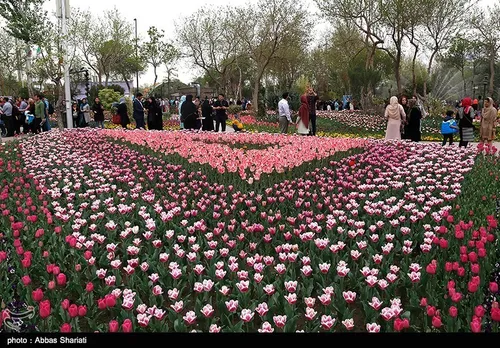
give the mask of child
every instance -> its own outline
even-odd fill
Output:
[[[446,145],[445,144],[448,139],[450,147],[453,143],[453,135],[458,132],[459,128],[454,118],[453,117],[454,113],[452,110],[448,110],[444,119],[441,126],[441,134],[443,135],[443,139],[442,146]]]

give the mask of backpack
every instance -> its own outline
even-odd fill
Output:
[[[50,103],[49,102],[48,113],[50,115],[54,114],[54,108],[52,104]]]
[[[13,103],[12,106],[12,116],[15,116],[16,117],[21,115],[20,111],[17,105]]]

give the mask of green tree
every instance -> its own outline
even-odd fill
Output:
[[[4,18],[6,22],[5,28],[6,32],[14,38],[23,42],[26,48],[26,70],[29,94],[32,94],[31,77],[31,45],[37,45],[43,41],[46,36],[46,27],[45,23],[48,22],[47,13],[42,8],[46,0],[0,0],[0,16]]]

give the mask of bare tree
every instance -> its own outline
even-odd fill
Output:
[[[420,10],[424,19],[422,23],[425,30],[426,46],[431,53],[427,66],[427,76],[431,75],[433,63],[440,52],[449,48],[455,38],[470,27],[470,9],[477,4],[477,1],[465,0],[424,0],[420,2],[421,7]],[[423,93],[425,98],[427,95],[427,78],[424,82],[424,89]]]
[[[194,66],[201,68],[216,84],[219,89],[226,91],[226,77],[228,70],[236,61],[238,57],[238,50],[241,46],[233,23],[242,19],[233,17],[233,10],[230,8],[222,7],[204,11],[200,11],[186,18],[182,19],[182,24],[177,25],[177,41],[183,55],[192,60]]]
[[[382,24],[382,9],[380,1],[368,0],[315,0],[315,1],[323,16],[335,25],[339,20],[344,22],[349,25],[354,25],[363,35],[364,48],[367,52],[365,66],[366,71],[374,69],[374,60],[377,49],[382,49],[385,41],[385,29]],[[373,90],[375,86],[369,84],[364,92],[362,92],[362,104],[367,106],[371,105],[371,101],[373,94]]]
[[[256,5],[238,8],[234,14],[235,17],[239,19],[235,24],[239,42],[244,48],[255,65],[255,73],[253,77],[253,108],[258,109],[258,100],[262,79],[271,61],[278,57],[280,52],[292,41],[303,42],[307,37],[309,25],[305,11],[300,3],[292,0],[260,0]]]

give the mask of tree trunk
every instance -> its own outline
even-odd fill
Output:
[[[254,112],[256,114],[258,110],[258,99],[260,87],[260,78],[256,78],[254,82],[254,88],[252,98],[252,109]]]
[[[463,96],[466,96],[467,94],[467,83],[465,79],[465,73],[464,69],[461,70],[461,74],[463,81],[464,85]]]
[[[427,69],[427,75],[424,81],[423,92],[423,96],[426,97],[427,97],[427,86],[428,78],[430,77],[433,61],[435,57],[438,52],[439,51],[435,48],[430,58]]]
[[[495,70],[496,52],[492,52],[492,54],[490,57],[490,72],[489,89],[489,93],[490,97],[493,97],[494,91],[494,86]],[[486,98],[486,96],[483,97]]]
[[[402,95],[401,73],[401,48],[399,48],[397,54],[396,53],[395,68],[395,76],[397,85],[398,97]]]
[[[127,88],[129,92],[131,91],[130,84],[128,80],[125,76],[122,76],[126,84]]]
[[[416,62],[419,46],[414,44],[415,50],[413,58],[412,67],[412,75],[413,95],[416,95],[417,93],[417,88],[416,73],[415,68],[416,70]],[[425,95],[425,90],[424,92],[424,97]]]
[[[154,73],[155,79],[154,77],[153,89],[156,85],[157,79],[158,78],[157,74],[157,70],[156,66],[152,67],[154,68]]]
[[[241,100],[242,84],[242,71],[240,67],[238,67],[239,71],[239,79],[237,92],[237,96],[238,100]]]

